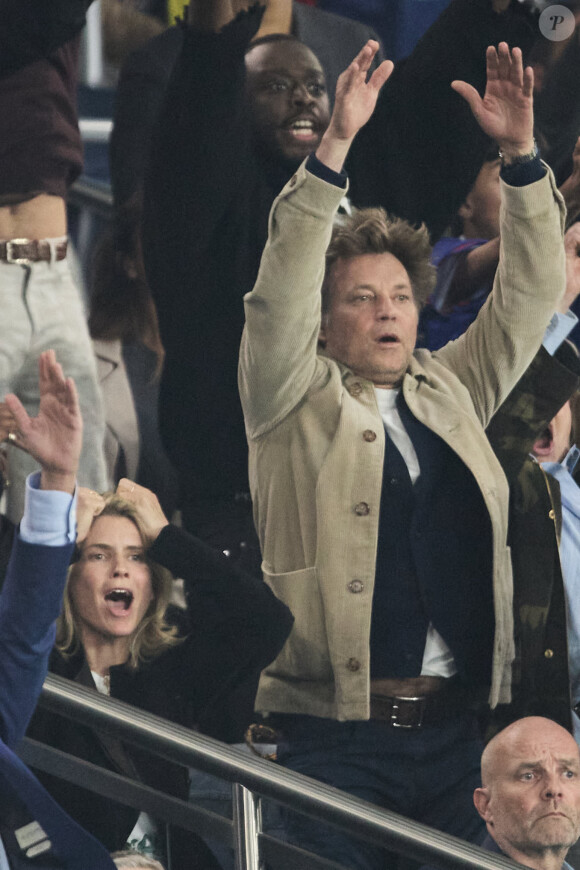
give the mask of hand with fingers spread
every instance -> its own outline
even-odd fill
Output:
[[[520,49],[516,47],[510,50],[506,42],[501,42],[496,50],[493,46],[489,46],[486,53],[487,79],[486,89],[483,99],[472,85],[462,81],[452,81],[452,88],[466,100],[482,130],[489,136],[496,141],[504,156],[506,162],[532,152],[534,146],[533,127],[533,71],[531,67],[523,67],[522,54]]]
[[[82,421],[76,388],[72,379],[65,377],[53,350],[42,352],[39,358],[39,383],[40,403],[38,415],[31,418],[15,394],[6,394],[5,404],[14,418],[17,429],[11,432],[10,442],[31,454],[41,466],[41,488],[74,492],[82,441]]]
[[[165,516],[156,495],[150,490],[127,479],[122,478],[119,482],[115,493],[136,506],[146,537],[152,542],[157,538],[161,530],[170,523]]]
[[[334,110],[328,127],[316,152],[318,159],[331,169],[340,172],[351,144],[356,134],[370,118],[374,110],[380,90],[391,74],[394,66],[391,61],[383,61],[367,82],[367,75],[379,46],[376,41],[370,39],[361,51],[349,66],[340,76],[337,83]]]

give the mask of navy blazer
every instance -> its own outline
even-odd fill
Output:
[[[13,870],[35,867],[39,870],[112,870],[115,865],[102,845],[74,822],[54,801],[12,750],[23,735],[36,704],[47,671],[48,659],[55,640],[55,621],[60,611],[62,596],[73,545],[51,547],[25,543],[17,535],[0,598],[0,834]]]

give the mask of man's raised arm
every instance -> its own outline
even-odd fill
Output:
[[[40,465],[42,471],[28,478],[25,511],[13,550],[0,600],[0,738],[11,747],[22,737],[35,706],[46,673],[49,655],[54,643],[54,623],[60,611],[63,591],[75,538],[75,485],[82,440],[82,422],[75,385],[70,378],[66,378],[52,351],[46,351],[39,358],[40,407],[37,417],[31,419],[15,394],[6,396],[6,407],[13,416],[2,415],[4,429],[0,435],[30,453]]]
[[[269,234],[255,287],[245,298],[246,320],[240,354],[240,393],[249,437],[253,437],[272,427],[300,401],[315,377],[320,319],[320,292],[324,275],[324,258],[332,230],[332,220],[346,188],[346,177],[341,175],[344,162],[356,133],[372,115],[380,89],[393,70],[392,61],[384,61],[367,80],[367,74],[379,46],[376,41],[370,40],[338,79],[334,109],[330,123],[316,152],[301,166],[274,203],[270,215]]]
[[[467,387],[484,427],[531,362],[541,343],[544,331],[564,291],[566,281],[563,236],[565,209],[552,174],[536,153],[533,135],[533,70],[523,67],[521,51],[501,42],[497,50],[491,46],[487,49],[487,88],[483,98],[466,82],[453,82],[452,87],[467,100],[476,119],[485,133],[497,142],[502,159],[501,180],[502,207],[500,214],[500,256],[492,293],[473,324],[465,334],[436,353],[435,358],[454,371]]]

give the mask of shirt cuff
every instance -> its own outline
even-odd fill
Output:
[[[76,505],[77,501],[76,490],[74,496],[62,491],[40,489],[40,472],[35,472],[27,477],[25,492],[25,510],[20,526],[20,538],[28,543],[50,546],[62,546],[68,543],[74,543],[76,536]]]
[[[322,180],[346,190],[348,177],[344,170],[338,173],[328,167],[324,164],[316,157],[315,153],[311,153],[307,159],[305,166],[308,171]]]
[[[564,314],[558,312],[554,313],[546,329],[542,344],[546,351],[552,356],[554,355],[562,343],[578,323],[578,319],[574,313],[570,310]]]
[[[513,187],[525,186],[541,179],[546,173],[546,168],[538,155],[531,160],[524,163],[519,163],[509,164],[501,167],[500,176],[505,183]]]

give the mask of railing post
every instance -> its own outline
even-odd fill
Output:
[[[258,836],[261,829],[261,814],[259,802],[259,798],[250,790],[238,783],[232,783],[235,862],[235,870],[260,870],[260,866]]]
[[[102,86],[104,78],[104,69],[101,12],[101,5],[100,0],[96,0],[87,10],[86,21],[87,21],[83,36],[81,59],[81,82],[91,87]]]

